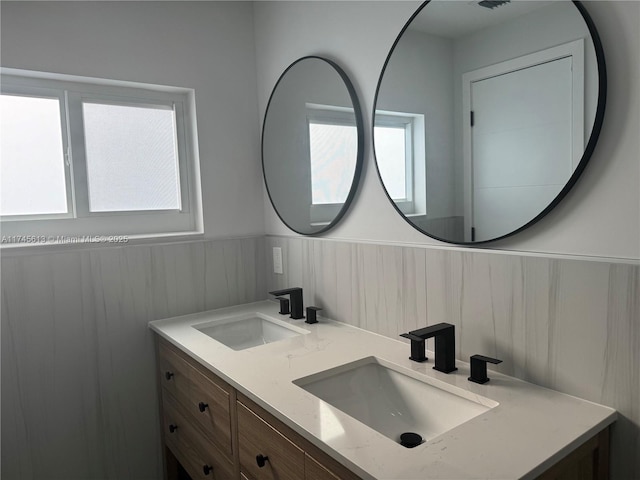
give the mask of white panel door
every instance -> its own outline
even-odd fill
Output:
[[[473,223],[476,242],[506,235],[530,221],[551,202],[567,182],[573,172],[572,57],[566,57],[472,82],[471,87],[471,107],[474,117],[474,125],[471,130],[473,209]]]

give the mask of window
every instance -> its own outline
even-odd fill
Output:
[[[418,117],[389,112],[384,114],[376,114],[374,131],[376,162],[385,187],[390,197],[403,213],[415,213],[416,208],[415,204],[416,190],[421,190],[422,177],[417,174],[420,169],[414,162],[414,150],[419,149],[418,139],[423,138],[418,129],[418,124],[422,124]]]
[[[199,169],[193,141],[195,130],[194,97],[192,90],[44,74],[25,76],[3,68],[0,101],[0,209],[3,243],[20,243],[23,236],[37,237],[42,243],[59,241],[65,237],[100,235],[149,236],[203,232],[198,179]]]
[[[315,224],[324,224],[333,220],[342,208],[351,190],[353,177],[356,168],[358,149],[358,137],[355,116],[353,109],[340,107],[311,104],[307,104],[307,112],[309,155],[311,174],[311,221]]]
[[[0,144],[1,172],[1,197],[0,210],[3,216],[19,217],[33,215],[66,215],[69,211],[68,199],[70,195],[65,158],[66,147],[63,138],[61,119],[62,115],[59,98],[42,96],[38,97],[4,94],[0,95],[0,131],[2,135]]]
[[[175,138],[175,116],[172,109],[160,107],[117,105],[83,102],[83,112],[90,212],[169,210],[181,210],[178,159]]]

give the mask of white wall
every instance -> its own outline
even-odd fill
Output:
[[[252,14],[251,3],[245,2],[3,2],[1,6],[1,63],[5,67],[195,88],[204,210],[205,233],[207,237],[223,237],[264,233],[262,179],[259,160],[259,140]]]
[[[609,77],[609,91],[605,123],[598,146],[580,181],[558,207],[532,228],[514,237],[487,246],[515,251],[526,251],[640,259],[640,142],[639,94],[640,90],[639,60],[640,56],[640,3],[621,1],[586,1],[585,6],[595,21],[604,45]],[[256,2],[255,9],[255,27],[260,115],[263,115],[269,94],[281,71],[296,58],[311,54],[325,55],[341,64],[351,77],[364,110],[366,138],[365,166],[359,192],[352,207],[338,227],[327,234],[328,238],[386,242],[403,242],[430,245],[443,245],[416,231],[401,219],[385,196],[374,167],[370,132],[373,100],[380,70],[397,34],[421,2],[276,2]],[[265,203],[266,229],[268,234],[293,234],[278,220],[267,199]]]

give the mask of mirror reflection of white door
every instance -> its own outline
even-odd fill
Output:
[[[581,71],[576,79],[576,63],[581,63],[580,52],[558,56],[556,51],[550,59],[530,58],[529,65],[523,64],[524,56],[516,60],[516,64],[509,66],[512,61],[485,69],[477,79],[470,79],[474,72],[467,74],[468,107],[473,113],[473,124],[468,130],[467,184],[465,216],[465,240],[480,241],[498,237],[511,232],[530,221],[552,201],[568,181],[583,149],[582,91],[583,83]]]

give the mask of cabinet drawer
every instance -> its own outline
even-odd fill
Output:
[[[306,453],[305,458],[305,480],[340,480],[340,477],[337,476],[324,466],[322,465],[312,457]]]
[[[238,402],[237,414],[238,418],[239,449],[240,465],[241,470],[248,478],[256,480],[300,480],[304,478],[304,451],[297,446],[264,421],[242,403]],[[259,467],[256,458],[259,454],[268,458],[263,467]]]
[[[197,421],[215,444],[229,455],[232,453],[231,430],[230,401],[230,396],[228,392],[224,390],[197,371],[193,370],[191,379],[190,410]]]
[[[187,471],[193,480],[199,479],[208,480],[229,480],[235,478],[233,466],[224,454],[217,449],[187,418],[184,414],[180,405],[167,392],[163,390],[163,406],[164,414],[163,425],[166,443],[178,460]]]
[[[186,361],[176,354],[173,350],[162,342],[159,347],[159,358],[158,365],[160,376],[160,384],[178,399],[182,395],[187,395],[190,388],[190,379],[189,379],[191,368]]]
[[[241,406],[258,418],[271,429],[275,431],[298,449],[303,451],[303,455],[305,475],[305,480],[361,480],[361,478],[343,465],[316,447],[261,407],[245,396],[238,394],[238,412]],[[246,472],[247,469],[244,466],[247,479],[254,480],[253,476]],[[255,460],[247,459],[246,464],[254,465]],[[261,478],[272,478],[263,476]]]
[[[166,342],[161,342],[159,346],[159,364],[161,383],[163,389],[169,392],[183,407],[188,416],[201,426],[205,433],[214,444],[228,455],[232,455],[231,424],[230,406],[232,401],[230,393],[223,387],[224,383],[220,380],[215,382],[188,362],[192,361],[184,358],[184,354]]]

